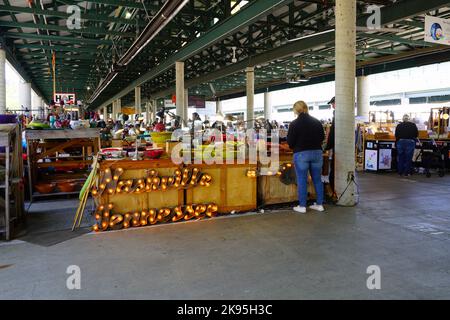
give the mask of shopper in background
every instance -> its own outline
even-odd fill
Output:
[[[114,130],[115,132],[119,130],[123,129],[123,128],[122,124],[120,120],[117,120],[114,125]]]
[[[409,115],[405,114],[403,117],[403,122],[399,123],[396,128],[395,132],[398,164],[397,164],[399,176],[409,176],[411,173],[412,163],[416,142],[418,135],[418,129],[415,123],[408,121],[410,120]]]
[[[329,181],[331,188],[334,192],[335,188],[334,189],[335,168],[335,158],[334,154],[335,140],[335,110],[336,106],[335,101],[335,97],[334,97],[327,103],[332,106],[333,112],[333,117],[331,123],[331,124],[327,137],[327,143],[325,149],[329,152],[330,158],[330,162]]]
[[[154,130],[157,132],[162,132],[166,130],[165,126],[162,119],[160,119],[158,123],[154,126]]]
[[[287,141],[290,147],[294,152],[294,163],[297,179],[299,205],[293,208],[295,212],[306,213],[307,195],[307,184],[308,172],[310,173],[317,195],[317,199],[315,204],[308,208],[319,211],[324,211],[323,203],[324,199],[324,191],[323,184],[321,180],[322,167],[323,163],[322,152],[322,144],[325,137],[323,128],[321,122],[308,114],[308,107],[304,101],[297,101],[293,107],[293,111],[298,117],[290,124],[287,137]]]

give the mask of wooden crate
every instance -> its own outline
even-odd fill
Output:
[[[293,202],[298,200],[297,193],[297,188],[296,184],[287,185],[281,182],[279,176],[268,176],[262,175],[258,177],[258,204],[263,206],[265,205],[285,203]],[[293,154],[279,154],[279,164],[282,165],[289,163],[293,165]],[[270,165],[263,165],[259,162],[259,169],[266,168]]]
[[[298,196],[297,185],[295,184],[286,185],[281,181],[279,176],[274,175],[268,176],[262,175],[258,177],[258,206],[288,203],[298,201]],[[293,154],[280,154],[279,161],[281,167],[287,164],[291,164],[293,169]],[[308,176],[308,199],[312,199],[316,198],[316,193],[310,176]],[[328,156],[324,154],[324,161],[322,174],[327,175],[329,163]],[[259,164],[259,168],[266,168],[269,166]]]
[[[200,204],[213,203],[217,204],[219,213],[229,213],[233,211],[240,212],[255,210],[257,206],[256,186],[257,178],[251,178],[246,176],[247,170],[256,170],[257,165],[248,164],[231,164],[209,165],[204,164],[200,165],[191,165],[187,168],[197,167],[202,172],[209,174],[212,178],[212,184],[208,187],[203,187],[199,186],[195,188],[186,190],[186,203],[193,204]]]

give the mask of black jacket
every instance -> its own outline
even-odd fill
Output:
[[[411,122],[402,122],[397,125],[395,132],[395,136],[397,141],[401,139],[416,139],[418,136],[418,129],[415,123]]]
[[[301,151],[312,150],[322,150],[322,144],[325,137],[323,127],[319,120],[313,117],[308,114],[303,113],[298,116],[298,118],[291,123],[289,127],[287,139],[290,148],[296,153]]]
[[[325,149],[326,150],[334,149],[335,145],[335,113],[333,110],[333,117],[332,122],[328,136],[327,143]]]

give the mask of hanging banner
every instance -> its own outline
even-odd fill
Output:
[[[425,41],[428,42],[445,45],[450,45],[450,19],[444,19],[432,16],[425,16]]]
[[[76,97],[75,93],[55,93],[54,96],[54,100],[55,104],[60,105],[62,101],[64,105],[71,104],[75,104],[76,102]]]
[[[188,96],[188,107],[197,108],[204,108],[206,107],[205,100],[205,96]]]

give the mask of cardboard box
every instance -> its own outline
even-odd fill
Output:
[[[121,148],[122,146],[122,140],[118,139],[112,139],[112,141],[111,146],[113,147],[117,147]]]

